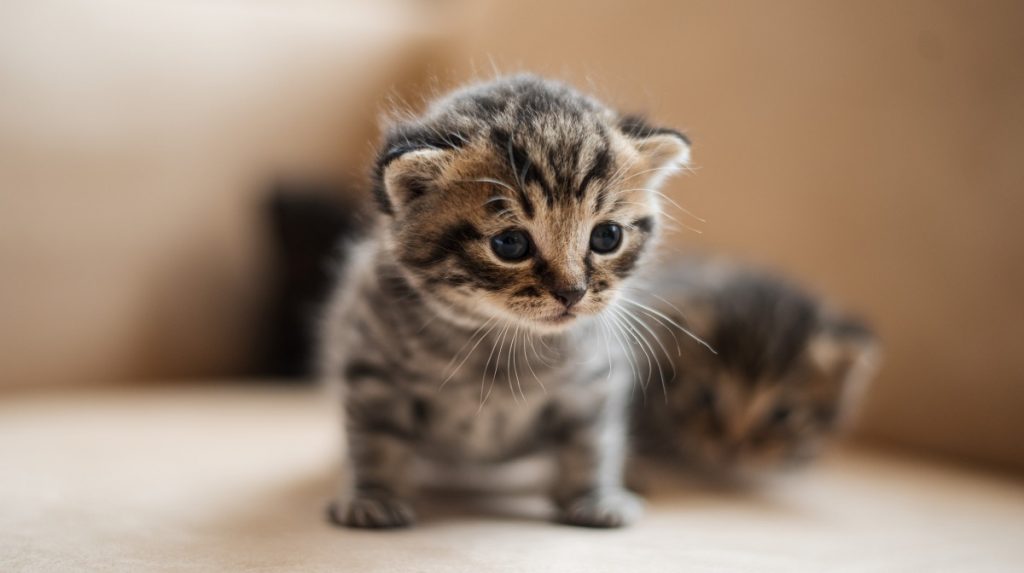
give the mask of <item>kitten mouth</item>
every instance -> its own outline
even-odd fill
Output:
[[[575,319],[577,315],[567,310],[559,314],[554,316],[541,319],[540,321],[549,324],[564,324],[569,322]]]

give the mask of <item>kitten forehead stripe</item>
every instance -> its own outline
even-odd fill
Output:
[[[605,179],[610,173],[613,161],[611,152],[605,139],[604,145],[597,150],[589,168],[582,180],[576,194],[578,200],[582,200],[587,192],[589,186],[596,181]],[[604,199],[601,193],[598,197],[597,209],[599,210],[603,203]]]
[[[505,155],[510,170],[514,176],[517,183],[516,192],[524,214],[529,219],[533,219],[535,212],[535,208],[524,187],[532,181],[534,176],[531,161],[525,150],[513,142],[512,136],[507,130],[496,128],[491,131],[491,140],[497,152]]]

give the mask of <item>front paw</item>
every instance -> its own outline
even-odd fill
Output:
[[[623,489],[593,491],[569,500],[561,505],[561,511],[560,520],[567,524],[586,527],[601,528],[615,528],[627,525],[639,518],[643,511],[643,502],[641,498],[630,492]]]
[[[411,525],[415,522],[416,516],[412,506],[404,500],[390,495],[374,494],[376,495],[358,494],[348,502],[333,502],[328,508],[328,517],[335,524],[357,528],[384,529],[406,527]]]

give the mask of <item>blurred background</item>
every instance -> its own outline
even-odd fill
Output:
[[[287,0],[4,0],[0,5],[0,395],[38,388],[243,378],[265,373],[269,316],[280,291],[280,244],[267,194],[299,180],[361,194],[382,113],[395,104],[417,107],[437,93],[472,78],[525,70],[565,79],[625,111],[637,111],[687,132],[694,141],[695,173],[670,182],[669,195],[707,221],[672,237],[677,248],[709,250],[778,267],[872,320],[885,342],[886,364],[870,396],[858,435],[864,440],[1024,471],[1024,225],[1024,3],[1009,1],[707,1]]]

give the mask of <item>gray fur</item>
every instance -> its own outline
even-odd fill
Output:
[[[633,521],[640,513],[641,501],[622,486],[627,453],[627,410],[634,372],[619,341],[611,339],[603,318],[655,242],[659,212],[652,186],[685,159],[687,140],[672,130],[645,129],[634,117],[623,130],[618,115],[566,86],[530,77],[517,77],[463,90],[435,104],[426,115],[392,126],[377,163],[376,194],[382,219],[371,235],[355,249],[325,318],[321,354],[322,377],[340,382],[345,418],[348,476],[331,512],[334,521],[356,527],[398,527],[414,521],[412,461],[420,457],[451,465],[494,463],[536,452],[552,452],[559,467],[551,495],[565,523],[612,528]],[[488,240],[511,226],[529,233],[532,248],[526,261],[502,261],[491,251]],[[611,251],[589,251],[590,229],[610,222],[620,226],[625,238]]]

